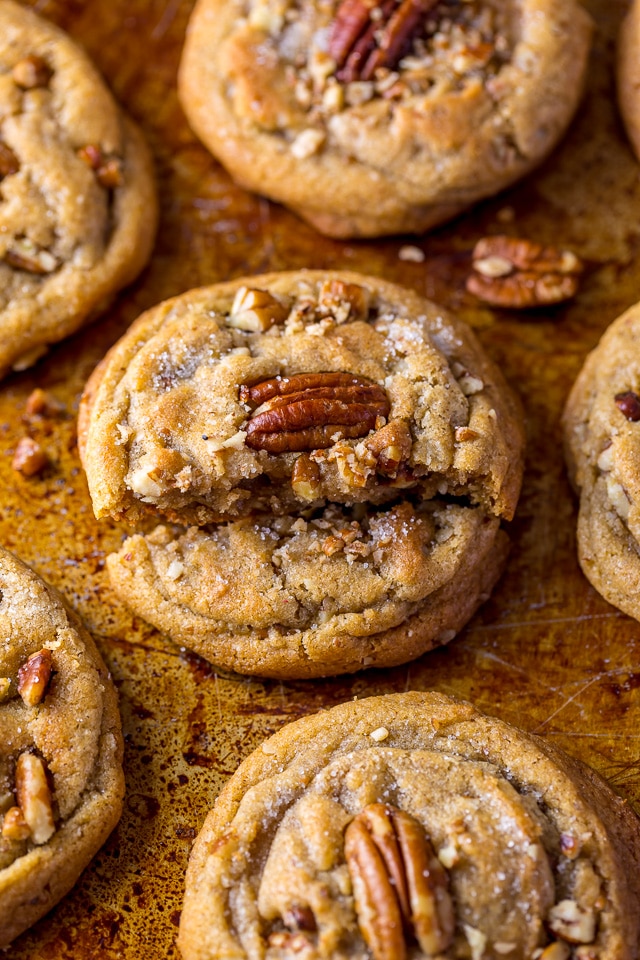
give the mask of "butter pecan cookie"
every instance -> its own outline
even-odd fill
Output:
[[[388,503],[410,492],[425,500],[436,495],[466,498],[492,515],[512,517],[521,484],[522,438],[518,409],[501,376],[467,326],[416,293],[377,279],[347,272],[301,271],[246,278],[191,291],[144,313],[98,366],[87,386],[80,410],[79,443],[96,516],[137,521],[152,511],[177,522],[201,524],[263,512],[281,514],[324,505],[327,500],[348,505]]]
[[[640,821],[594,772],[538,738],[475,710],[472,705],[435,693],[409,692],[349,702],[285,726],[245,760],[222,791],[195,842],[188,869],[178,944],[185,960],[319,958],[338,960],[402,960],[406,957],[473,958],[632,960],[637,957],[640,920]]]
[[[378,4],[362,0],[198,0],[190,22],[178,80],[183,107],[196,134],[241,185],[284,203],[324,233],[338,237],[371,236],[426,229],[452,217],[480,199],[498,192],[531,170],[550,152],[568,125],[582,94],[592,30],[591,20],[579,2],[546,0],[391,0]]]
[[[0,375],[26,368],[46,352],[47,346],[65,337],[102,311],[115,292],[134,279],[149,258],[156,227],[156,203],[150,156],[139,131],[120,110],[88,58],[70,38],[52,24],[11,0],[0,1]]]
[[[96,515],[136,521],[155,512],[184,527],[160,526],[153,532],[131,536],[107,563],[116,592],[137,612],[173,638],[223,668],[273,677],[314,677],[402,663],[452,638],[491,591],[503,567],[507,543],[499,519],[513,516],[522,474],[522,427],[514,398],[468,328],[419,295],[383,281],[350,273],[300,272],[259,276],[189,292],[144,314],[112,349],[90,379],[80,408],[79,443]]]
[[[124,790],[122,767],[123,747],[115,689],[91,637],[57,596],[39,577],[7,551],[0,548],[0,735],[0,948],[5,947],[19,934],[47,912],[66,894],[119,820]]]
[[[629,615],[640,620],[640,407],[640,305],[636,304],[611,324],[596,347],[587,358],[569,396],[564,413],[565,448],[571,480],[580,494],[578,526],[578,555],[583,572],[602,596]]]

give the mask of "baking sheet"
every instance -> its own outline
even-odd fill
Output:
[[[611,320],[640,297],[640,168],[628,147],[615,106],[612,69],[615,33],[626,4],[612,0],[589,0],[598,27],[585,100],[567,138],[536,175],[431,235],[371,242],[341,242],[324,239],[285,210],[238,189],[191,135],[177,102],[174,77],[192,0],[41,0],[30,5],[64,27],[89,50],[120,100],[143,126],[155,154],[162,209],[160,230],[152,265],[101,321],[58,347],[34,369],[0,384],[0,540],[59,588],[92,630],[118,687],[126,741],[127,799],[121,823],[67,899],[10,948],[14,960],[81,958],[100,960],[179,956],[175,943],[185,869],[191,843],[220,787],[248,752],[285,722],[349,698],[410,689],[436,689],[473,700],[478,707],[544,736],[597,769],[623,797],[640,810],[640,625],[602,601],[581,574],[575,556],[576,506],[564,470],[559,418],[566,395],[584,357]],[[75,414],[83,383],[97,361],[143,308],[191,287],[247,273],[309,266],[357,269],[404,283],[458,311],[474,328],[520,394],[527,412],[528,454],[523,493],[515,520],[508,526],[513,546],[507,571],[488,603],[450,645],[404,667],[323,681],[279,683],[224,675],[170,642],[125,609],[112,593],[103,565],[106,554],[120,545],[123,531],[114,524],[94,520],[75,444]],[[479,308],[463,290],[467,254],[478,237],[498,230],[569,247],[589,261],[579,297],[566,306],[527,315]],[[52,460],[42,477],[25,479],[10,468],[15,445],[26,433],[40,442]],[[26,419],[25,401],[35,387],[45,388],[65,405],[60,418]],[[397,254],[406,243],[417,244],[427,257],[423,263],[402,261]]]

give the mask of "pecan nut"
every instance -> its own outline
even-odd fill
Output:
[[[53,71],[43,58],[37,55],[29,55],[16,63],[12,71],[12,79],[18,86],[25,90],[33,89],[39,87],[46,87],[49,83],[53,75]]]
[[[446,872],[438,860],[422,826],[416,819],[390,804],[374,803],[366,807],[349,825],[345,833],[345,857],[352,880],[357,917],[361,931],[376,960],[404,960],[407,954],[407,936],[413,935],[423,952],[430,956],[444,952],[452,942],[455,924],[452,902],[448,892]]]
[[[17,803],[30,830],[31,838],[35,844],[39,845],[47,842],[55,831],[55,826],[51,793],[48,785],[45,764],[39,757],[30,753],[23,753],[18,757],[15,774]]]
[[[618,393],[614,396],[614,401],[619,410],[621,411],[628,421],[633,422],[640,421],[640,396],[634,391],[630,390]]]
[[[365,445],[376,459],[376,469],[378,473],[390,478],[396,478],[401,465],[408,460],[412,449],[412,438],[409,426],[405,420],[392,420],[366,440]]]
[[[242,286],[238,290],[234,299],[227,321],[228,325],[243,330],[251,332],[264,332],[275,324],[282,323],[287,318],[289,311],[288,306],[267,291]]]
[[[12,469],[26,477],[34,476],[42,472],[47,466],[49,462],[49,458],[45,452],[36,441],[29,437],[22,437],[17,443],[12,461]]]
[[[18,158],[10,147],[2,141],[0,141],[0,179],[10,176],[18,172],[20,165]]]
[[[337,65],[337,78],[346,83],[373,79],[377,70],[381,68],[393,69],[408,49],[412,40],[422,29],[426,13],[436,5],[437,0],[384,0],[380,4],[367,0],[344,0],[338,8],[329,40],[329,52]]]
[[[379,425],[379,418],[387,418],[390,408],[389,399],[382,387],[370,380],[346,373],[320,372],[273,378],[251,386],[241,385],[239,396],[241,401],[252,408],[253,413],[246,426],[246,442],[249,447],[274,454],[328,448],[341,439],[365,436]]]
[[[472,252],[472,269],[466,281],[467,290],[480,299],[492,305],[515,308],[528,308],[559,303],[574,296],[578,288],[579,276],[583,270],[583,264],[573,252],[539,244],[526,240],[499,235],[480,239]]]
[[[52,674],[52,657],[50,649],[44,648],[30,656],[24,664],[19,668],[18,675],[17,690],[26,706],[33,706],[40,704],[44,698]]]

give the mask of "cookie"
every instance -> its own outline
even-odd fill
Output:
[[[46,352],[47,347],[70,334],[104,310],[116,292],[136,277],[151,253],[157,218],[151,159],[139,130],[120,110],[84,52],[63,31],[12,0],[1,0],[0,10],[0,264],[0,377],[11,370],[24,370]]]
[[[0,745],[0,949],[47,912],[68,892],[120,818],[124,789],[122,766],[123,744],[115,689],[91,637],[57,595],[32,571],[6,550],[0,548]]]
[[[563,418],[566,456],[571,480],[580,495],[578,526],[578,555],[583,572],[602,596],[625,613],[640,620],[640,484],[638,466],[640,453],[640,305],[636,304],[610,325],[596,347],[588,356],[567,400]]]
[[[618,103],[626,130],[635,153],[640,158],[640,50],[640,1],[633,0],[619,29],[616,69]]]
[[[189,292],[146,311],[115,346],[89,380],[79,414],[79,445],[96,516],[138,521],[151,512],[179,522],[199,525],[265,511],[282,514],[331,502],[351,505],[388,503],[410,492],[424,499],[444,494],[481,505],[487,513],[511,519],[518,496],[522,470],[522,435],[518,409],[502,378],[467,326],[414,292],[378,279],[344,271],[297,271],[244,278]]]
[[[136,521],[162,513],[171,523],[129,537],[107,564],[114,588],[130,607],[169,636],[225,670],[283,678],[323,676],[403,663],[452,638],[489,594],[503,569],[507,543],[499,519],[513,516],[522,474],[522,429],[518,405],[467,327],[414,293],[376,279],[349,273],[305,271],[247,278],[185,294],[144,314],[115,346],[91,377],[81,404],[79,427],[80,448],[96,515]]]
[[[495,0],[393,0],[375,7],[364,0],[231,0],[198,0],[190,21],[179,74],[179,94],[193,131],[241,186],[286,204],[320,231],[336,238],[423,231],[458,214],[480,199],[496,193],[530,171],[547,156],[567,128],[583,91],[592,27],[591,19],[577,0],[529,0],[502,2]]]
[[[184,960],[305,957],[338,960],[402,960],[406,957],[482,958],[631,960],[636,957],[640,924],[640,820],[597,774],[540,739],[442,694],[409,692],[349,702],[287,725],[246,759],[223,789],[195,842],[188,867],[178,943]]]

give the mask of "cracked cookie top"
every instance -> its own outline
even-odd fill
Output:
[[[386,282],[343,272],[302,271],[247,278],[184,294],[145,313],[105,358],[88,383],[80,410],[79,442],[96,515],[136,521],[152,510],[180,523],[203,524],[262,511],[277,514],[319,507],[326,502],[383,504],[411,494],[421,500],[447,495],[480,505],[490,514],[511,518],[518,495],[522,468],[522,434],[518,411],[510,392],[468,328],[422,297]]]
[[[0,376],[10,369],[25,369],[46,351],[47,345],[65,337],[106,305],[108,298],[137,275],[149,256],[155,231],[156,205],[150,158],[140,133],[122,113],[84,52],[63,31],[12,0],[1,0],[0,11]]]
[[[91,637],[46,584],[8,551],[0,549],[0,824],[0,947],[5,946],[29,925],[47,912],[69,889],[107,837],[120,816],[124,785],[122,770],[122,741],[115,689]]]
[[[323,231],[335,236],[370,235],[426,229],[512,182],[545,157],[568,125],[582,90],[591,33],[590,18],[575,0],[562,4],[541,0],[503,3],[496,0],[314,0],[233,0],[198,0],[190,23],[180,73],[180,92],[185,111],[196,133],[241,184],[287,204]]]
[[[640,854],[640,820],[596,774],[538,738],[439,693],[408,692],[349,702],[285,726],[248,757],[224,788],[194,844],[188,869],[178,945],[185,960],[211,960],[223,956],[243,960],[329,960],[398,960],[437,957],[446,960],[507,956],[516,960],[570,958],[632,959],[639,931],[640,891],[635,865]]]
[[[638,465],[640,458],[640,305],[636,304],[610,325],[597,346],[588,356],[568,398],[564,414],[565,447],[571,480],[580,493],[580,509],[578,525],[578,551],[583,572],[607,600],[635,618],[640,620],[640,483]]]

